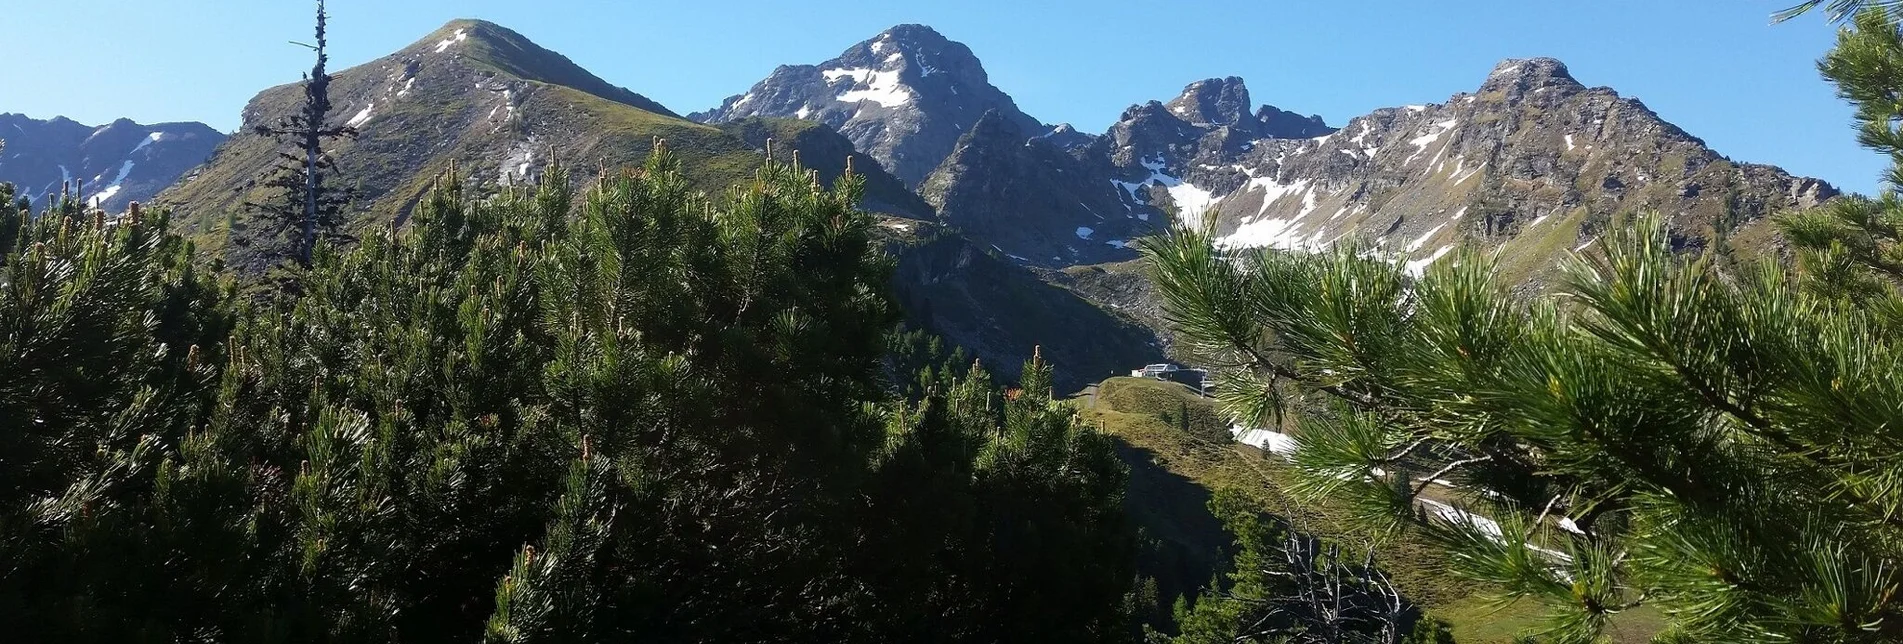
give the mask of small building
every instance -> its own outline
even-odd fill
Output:
[[[1146,378],[1174,382],[1188,386],[1200,393],[1207,393],[1210,384],[1207,371],[1200,369],[1187,369],[1175,364],[1165,363],[1147,365],[1130,372],[1130,377],[1137,378]]]
[[[1190,387],[1200,392],[1206,391],[1208,378],[1206,370],[1198,369],[1184,369],[1178,368],[1163,374],[1159,379],[1180,383]]]
[[[1159,379],[1166,379],[1168,374],[1181,370],[1177,365],[1166,363],[1148,365],[1132,372],[1132,377],[1154,378]]]

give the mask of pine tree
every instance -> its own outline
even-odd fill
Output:
[[[1374,530],[1419,530],[1444,548],[1449,571],[1504,598],[1540,601],[1550,612],[1543,635],[1561,642],[1592,642],[1620,612],[1652,605],[1672,618],[1677,631],[1702,642],[1891,641],[1903,635],[1903,607],[1890,590],[1900,583],[1898,460],[1903,444],[1892,436],[1901,382],[1889,370],[1899,351],[1885,319],[1800,288],[1774,264],[1737,276],[1720,275],[1708,259],[1675,257],[1667,230],[1654,220],[1609,233],[1601,256],[1568,259],[1558,298],[1522,299],[1497,277],[1489,256],[1464,251],[1412,281],[1393,263],[1349,247],[1314,255],[1263,250],[1224,254],[1202,232],[1180,231],[1147,247],[1169,314],[1185,337],[1223,364],[1223,408],[1244,421],[1269,423],[1281,409],[1303,409],[1293,460],[1306,498],[1339,503]],[[1428,487],[1450,485],[1459,497],[1453,508],[1421,500]],[[1291,383],[1304,405],[1281,399]]]
[[[348,238],[337,230],[345,223],[343,209],[349,199],[349,191],[325,184],[327,177],[335,173],[336,166],[325,150],[326,142],[355,136],[354,127],[330,125],[328,119],[332,106],[329,96],[331,77],[327,71],[327,14],[324,0],[317,0],[314,45],[307,45],[315,52],[315,64],[303,81],[303,99],[299,111],[282,119],[274,125],[258,125],[254,134],[276,138],[286,149],[279,152],[279,163],[263,184],[277,191],[279,196],[268,202],[246,204],[250,209],[272,222],[280,234],[289,235],[287,255],[303,269],[310,269],[318,238]]]
[[[710,197],[687,182],[664,143],[640,170],[603,175],[577,195],[563,169],[551,166],[540,185],[480,195],[451,173],[421,199],[410,227],[380,230],[351,249],[318,244],[295,298],[250,301],[198,271],[162,213],[83,219],[73,199],[23,225],[0,282],[0,517],[0,616],[26,641],[626,641],[1001,641],[1101,642],[1122,639],[1135,552],[1122,513],[1123,470],[1109,444],[1045,391],[1005,405],[984,370],[925,379],[916,403],[898,396],[887,366],[898,314],[886,289],[892,264],[874,242],[872,218],[856,208],[863,181],[850,173],[829,189],[801,167],[772,163],[731,191]],[[1048,381],[1050,366],[1035,360],[1025,371]]]
[[[1539,601],[1549,610],[1543,636],[1558,642],[1593,642],[1619,613],[1649,605],[1671,618],[1667,641],[1786,642],[1881,642],[1903,640],[1903,520],[1903,443],[1897,333],[1903,318],[1903,201],[1888,190],[1878,198],[1849,197],[1776,222],[1800,253],[1799,272],[1764,262],[1725,272],[1713,258],[1675,256],[1665,225],[1648,218],[1608,234],[1599,254],[1566,259],[1557,299],[1514,296],[1483,253],[1465,251],[1412,280],[1384,260],[1348,247],[1313,256],[1265,251],[1222,253],[1197,231],[1180,232],[1147,247],[1172,320],[1197,348],[1222,358],[1224,409],[1239,418],[1266,422],[1291,409],[1300,414],[1294,465],[1306,497],[1344,505],[1374,530],[1418,530],[1444,548],[1448,570],[1502,598]],[[1853,20],[1819,68],[1858,109],[1861,142],[1895,160],[1888,183],[1903,181],[1903,134],[1898,133],[1903,33],[1889,8],[1869,3],[1834,3]],[[1455,505],[1421,498],[1432,486],[1455,491]]]

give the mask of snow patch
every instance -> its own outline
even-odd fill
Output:
[[[1421,499],[1422,503],[1431,507],[1440,518],[1453,524],[1470,526],[1497,539],[1502,538],[1502,533],[1498,523],[1485,517],[1457,509],[1450,505],[1429,499]]]
[[[838,95],[837,99],[843,102],[872,101],[889,108],[908,104],[912,97],[911,91],[900,82],[899,71],[879,71],[863,68],[825,70],[821,73],[829,83],[842,78],[852,78],[855,88],[863,84],[864,88],[852,89]]]
[[[350,119],[345,125],[354,128],[358,127],[368,122],[372,117],[375,104],[376,103],[372,102]]]
[[[1077,227],[1075,230],[1075,235],[1081,239],[1089,239],[1094,232],[1094,229],[1087,227]]]
[[[1246,429],[1239,425],[1231,427],[1232,434],[1238,442],[1281,455],[1291,454],[1296,451],[1296,442],[1294,438],[1286,434],[1266,429]]]
[[[1030,263],[1032,261],[1027,258],[1020,256],[1014,255],[1002,250],[1001,248],[994,244],[993,243],[992,248],[1005,255],[1013,259],[1026,263]]]
[[[1128,242],[1125,240],[1110,240],[1105,242],[1105,244],[1118,249],[1124,249],[1128,247]]]
[[[807,119],[812,114],[812,110],[810,106],[803,106],[795,112],[795,118],[800,119]]]
[[[161,132],[153,132],[145,138],[130,151],[128,155],[136,153],[153,143],[159,142],[163,140],[165,135]]]
[[[1448,119],[1432,124],[1432,129],[1427,133],[1410,140],[1409,143],[1415,146],[1417,150],[1406,162],[1410,162],[1420,154],[1424,152],[1426,148],[1436,142],[1444,135],[1459,125],[1457,119]]]
[[[1240,248],[1263,247],[1285,249],[1313,248],[1320,245],[1315,233],[1299,232],[1310,216],[1318,212],[1317,198],[1309,180],[1297,180],[1285,185],[1266,179],[1252,179],[1243,189],[1245,194],[1260,188],[1263,192],[1262,204],[1256,215],[1244,220],[1232,234],[1217,240],[1217,245],[1226,248]],[[1300,194],[1302,205],[1299,211],[1289,217],[1265,218],[1272,206],[1283,199]]]
[[[465,29],[458,29],[454,35],[439,42],[435,50],[436,53],[443,53],[454,44],[467,39],[467,34]]]
[[[1167,190],[1179,210],[1180,215],[1187,226],[1198,227],[1202,225],[1202,217],[1218,198],[1213,193],[1188,183],[1179,181],[1174,186],[1167,186]],[[1142,217],[1147,221],[1147,216]]]
[[[889,221],[883,225],[887,227],[902,232],[908,232],[911,228],[912,224],[904,222],[894,221]]]
[[[87,200],[88,206],[96,208],[120,192],[122,183],[135,166],[135,162],[127,159],[122,165],[117,175],[104,190]],[[63,175],[65,169],[62,167]]]
[[[1411,253],[1417,250],[1426,244],[1430,239],[1444,228],[1447,224],[1444,222],[1435,226],[1419,237],[1408,244],[1406,248],[1407,252]]]
[[[1156,184],[1164,187],[1175,204],[1185,225],[1192,228],[1201,226],[1201,217],[1218,198],[1210,191],[1191,184],[1165,172],[1166,165],[1160,158],[1154,159],[1140,159],[1140,164],[1151,172],[1151,176],[1139,182],[1130,182],[1112,179],[1114,184],[1130,195],[1132,201],[1147,205],[1148,201],[1142,195],[1139,189],[1148,184]],[[1138,214],[1139,219],[1148,221],[1148,214]]]
[[[1425,258],[1406,262],[1403,269],[1411,276],[1418,277],[1425,273],[1426,268],[1445,255],[1453,249],[1452,245],[1441,247]]]
[[[1570,151],[1575,148],[1574,137],[1570,134],[1566,134],[1564,137],[1564,141],[1566,146],[1566,150]]]
[[[1485,162],[1475,168],[1463,171],[1464,165],[1464,157],[1457,157],[1457,164],[1453,174],[1452,185],[1458,185],[1478,174],[1481,170],[1485,168]]]

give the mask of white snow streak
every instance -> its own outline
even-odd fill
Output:
[[[1426,244],[1431,238],[1442,230],[1448,224],[1444,222],[1435,226],[1419,237],[1408,244],[1406,248],[1407,252],[1411,253],[1417,250]]]
[[[855,88],[864,84],[864,88],[849,90],[837,96],[838,101],[847,102],[872,101],[886,107],[896,107],[909,103],[912,97],[910,90],[900,82],[898,71],[877,71],[868,68],[825,70],[821,73],[829,83],[843,77],[853,78]]]
[[[465,29],[458,29],[454,35],[439,42],[435,50],[436,53],[443,53],[455,43],[466,40],[467,36]]]
[[[1140,191],[1142,187],[1153,183],[1164,187],[1175,204],[1184,225],[1193,228],[1200,226],[1202,216],[1218,198],[1212,192],[1193,185],[1165,172],[1165,163],[1161,160],[1144,159],[1139,162],[1151,172],[1151,176],[1139,182],[1130,182],[1112,179],[1113,183],[1131,196],[1132,200],[1138,203],[1148,203]],[[1148,221],[1148,214],[1138,214],[1139,219]]]
[[[96,208],[120,192],[122,183],[135,166],[135,161],[127,160],[122,165],[117,175],[104,190],[87,200],[88,205]]]
[[[1404,266],[1404,270],[1410,275],[1417,277],[1423,274],[1426,268],[1445,255],[1453,249],[1453,245],[1448,245],[1440,248],[1424,259],[1408,261]]]
[[[368,122],[372,117],[375,104],[373,101],[348,121],[346,125],[353,128],[358,127]]]
[[[1501,529],[1497,522],[1482,516],[1460,510],[1447,504],[1429,499],[1421,499],[1422,503],[1433,508],[1437,516],[1453,524],[1471,526],[1497,539],[1502,537]]]
[[[144,139],[129,152],[128,155],[136,153],[153,143],[162,141],[165,135],[160,132],[154,132]]]
[[[1410,162],[1424,152],[1426,148],[1436,142],[1444,135],[1458,125],[1457,119],[1448,119],[1433,124],[1433,129],[1426,134],[1408,141],[1418,149],[1406,162]]]
[[[1298,231],[1310,216],[1318,212],[1317,197],[1308,180],[1297,180],[1288,184],[1281,184],[1269,179],[1251,179],[1244,189],[1245,193],[1258,188],[1263,189],[1262,204],[1256,215],[1244,220],[1232,234],[1216,241],[1219,246],[1227,248],[1264,247],[1286,249],[1314,248],[1319,246],[1318,231],[1303,233]],[[1302,205],[1299,211],[1289,217],[1265,218],[1274,204],[1297,194],[1301,195]]]

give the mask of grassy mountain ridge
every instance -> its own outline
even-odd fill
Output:
[[[338,142],[329,149],[342,181],[358,190],[351,214],[353,226],[379,226],[402,220],[436,177],[456,167],[479,189],[534,179],[551,159],[587,172],[639,165],[658,138],[668,141],[690,171],[690,179],[707,191],[721,190],[751,173],[766,157],[741,137],[678,117],[638,94],[613,86],[505,28],[481,21],[454,21],[416,43],[386,57],[332,74],[332,123],[346,123],[360,131],[355,139]],[[244,110],[245,132],[231,138],[207,163],[160,196],[159,202],[180,211],[183,228],[204,247],[238,266],[257,270],[262,260],[247,249],[263,241],[265,234],[250,227],[243,204],[268,198],[259,181],[278,160],[274,141],[249,131],[297,110],[303,95],[298,84],[265,89]],[[882,174],[876,164],[860,164],[860,173]]]

